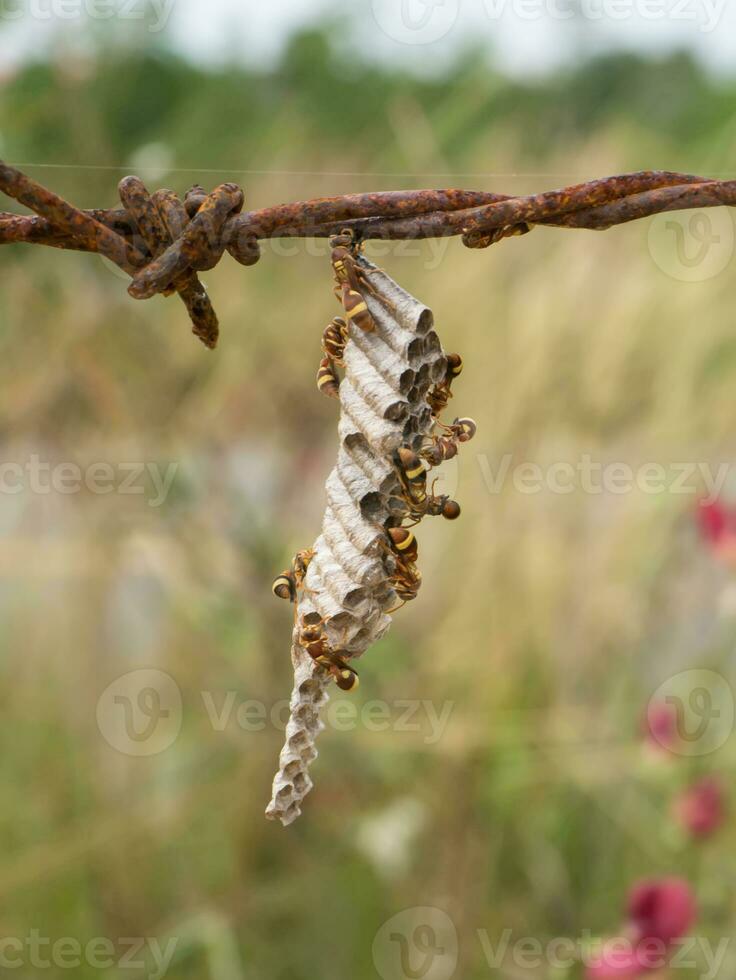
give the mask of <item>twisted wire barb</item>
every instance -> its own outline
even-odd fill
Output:
[[[356,194],[291,203],[253,211],[243,211],[244,193],[235,183],[224,183],[208,194],[198,185],[190,189],[183,202],[172,190],[160,190],[151,194],[137,177],[126,177],[119,186],[122,209],[80,210],[13,167],[0,161],[0,190],[34,212],[34,217],[0,212],[0,244],[27,243],[98,253],[112,261],[132,277],[128,291],[136,300],[177,293],[188,310],[195,334],[210,348],[217,346],[218,320],[197,273],[214,267],[226,251],[245,267],[256,263],[260,256],[259,240],[281,237],[327,237],[349,227],[358,239],[415,239],[460,235],[467,248],[484,248],[511,235],[527,233],[536,225],[600,230],[665,211],[736,205],[736,183],[667,171],[644,171],[604,178],[530,196],[515,197],[487,192],[455,189],[394,191]]]

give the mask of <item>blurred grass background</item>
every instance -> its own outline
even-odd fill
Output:
[[[456,526],[425,522],[420,532],[423,593],[363,662],[357,704],[418,699],[454,705],[443,737],[428,745],[427,732],[325,731],[304,816],[288,832],[262,819],[283,732],[212,729],[201,693],[274,704],[290,692],[290,610],[270,593],[271,579],[318,530],[335,444],[335,408],[314,385],[321,330],[336,311],[324,245],[266,245],[261,263],[248,271],[227,260],[205,277],[222,324],[221,344],[213,355],[193,340],[180,303],[130,300],[123,280],[95,257],[22,246],[0,250],[0,367],[2,460],[174,462],[179,468],[164,507],[151,508],[147,496],[25,493],[3,497],[0,600],[4,750],[0,757],[1,935],[178,937],[171,977],[375,977],[370,947],[381,922],[408,906],[437,905],[453,916],[462,942],[458,977],[488,976],[476,930],[546,938],[617,929],[628,883],[641,874],[686,873],[699,892],[703,935],[730,935],[734,910],[733,832],[693,850],[672,830],[667,801],[692,764],[646,764],[639,738],[640,716],[656,688],[673,673],[699,665],[729,670],[735,626],[722,601],[729,575],[705,554],[692,528],[693,495],[519,493],[509,481],[494,495],[482,476],[507,454],[545,466],[589,454],[601,462],[730,462],[735,447],[733,264],[705,282],[677,282],[652,260],[644,221],[601,234],[540,229],[484,253],[414,244],[414,254],[370,246],[367,253],[433,309],[444,345],[467,362],[452,408],[477,419],[480,432],[451,475],[464,511]],[[437,77],[422,79],[341,53],[339,24],[295,35],[274,70],[193,67],[158,42],[116,43],[108,36],[5,73],[0,90],[1,154],[82,207],[114,205],[116,180],[134,170],[153,188],[239,180],[251,207],[350,191],[418,186],[461,186],[523,194],[617,172],[658,167],[720,175],[733,171],[735,81],[711,78],[685,54],[654,61],[620,53],[584,61],[551,78],[523,83],[503,78],[480,51],[469,51]],[[107,744],[96,727],[96,699],[111,680],[136,667],[156,667],[172,675],[183,693],[183,728],[173,747],[151,758],[128,758]],[[727,749],[700,766],[727,768]]]

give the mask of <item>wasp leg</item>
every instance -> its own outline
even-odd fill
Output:
[[[362,269],[356,273],[357,284],[354,288],[367,291],[371,296],[376,297],[378,294],[376,287],[371,283],[366,273]]]

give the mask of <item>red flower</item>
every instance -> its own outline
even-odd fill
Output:
[[[629,892],[628,907],[628,918],[633,928],[635,937],[639,942],[649,939],[657,939],[667,943],[686,934],[696,918],[696,907],[695,900],[689,885],[685,880],[674,877],[641,881]]]
[[[698,522],[702,536],[719,558],[733,563],[736,559],[736,510],[727,507],[719,501],[707,501],[703,500],[698,503]]]
[[[607,940],[600,955],[596,957],[586,966],[586,977],[590,980],[627,980],[638,977],[646,969],[642,965],[637,955],[637,950],[629,939],[621,938]]]
[[[678,743],[677,714],[675,706],[664,702],[649,702],[642,728],[647,742],[659,748],[672,749]]]
[[[587,964],[586,973],[587,980],[632,980],[647,972],[665,966],[669,944],[686,934],[696,919],[696,905],[690,886],[682,879],[671,877],[641,881],[633,887],[628,896],[626,935],[606,942],[601,953]]]
[[[717,778],[707,775],[684,791],[675,802],[674,810],[677,821],[694,837],[707,837],[719,828],[725,819],[725,804],[722,786]]]
[[[702,536],[711,543],[715,545],[722,539],[727,532],[728,526],[728,517],[725,507],[717,501],[703,501],[698,502],[698,520]]]

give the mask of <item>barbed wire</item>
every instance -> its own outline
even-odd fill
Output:
[[[219,329],[214,309],[197,273],[213,268],[227,251],[240,265],[251,266],[260,259],[259,241],[272,238],[327,238],[343,229],[351,229],[357,242],[371,239],[398,240],[459,236],[468,248],[485,248],[510,236],[530,232],[535,225],[600,230],[665,211],[736,205],[736,180],[719,180],[669,171],[644,171],[608,177],[524,197],[461,189],[407,190],[353,194],[303,201],[244,212],[244,192],[234,183],[222,183],[209,194],[197,184],[186,193],[183,202],[172,190],[149,191],[138,177],[125,177],[117,187],[123,208],[81,210],[15,168],[0,161],[0,190],[35,213],[29,216],[0,211],[0,244],[28,243],[101,254],[131,276],[128,294],[137,299],[177,293],[188,310],[195,334],[210,348],[216,347]]]

